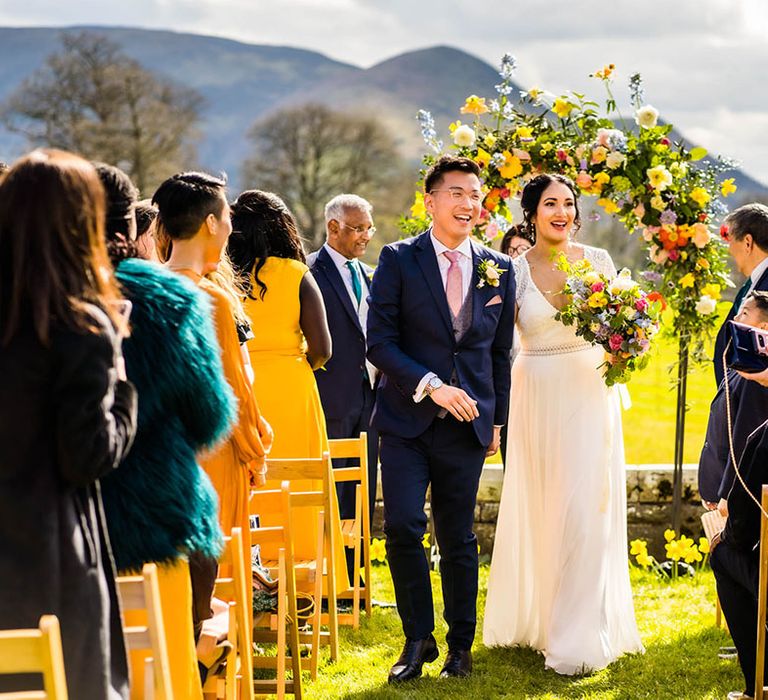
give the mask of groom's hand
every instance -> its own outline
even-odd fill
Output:
[[[458,421],[471,421],[478,417],[479,413],[476,406],[477,402],[473,399],[461,388],[444,385],[432,391],[430,397],[434,403],[450,412]]]
[[[486,454],[487,457],[493,456],[499,450],[500,444],[501,430],[501,426],[494,426],[492,440],[487,449]]]

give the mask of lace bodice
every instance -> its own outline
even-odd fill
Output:
[[[556,354],[574,352],[592,347],[590,343],[576,336],[574,326],[565,326],[554,318],[557,310],[537,287],[533,281],[525,253],[513,261],[517,289],[516,298],[518,307],[517,324],[522,354]],[[616,276],[616,270],[612,260],[606,250],[585,245],[585,259],[590,261],[596,271],[611,277]]]

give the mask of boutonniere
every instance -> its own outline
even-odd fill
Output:
[[[477,267],[477,272],[480,280],[476,286],[481,289],[487,284],[492,287],[498,287],[500,282],[500,277],[508,270],[500,268],[495,261],[488,259],[482,259]]]

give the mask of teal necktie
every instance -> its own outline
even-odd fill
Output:
[[[741,304],[744,299],[749,291],[751,286],[751,279],[749,276],[735,297],[733,306],[734,314],[736,314],[739,312]]]
[[[359,307],[362,297],[362,289],[358,271],[354,260],[348,260],[345,264],[350,271],[351,275],[353,292],[357,301],[357,306]]]

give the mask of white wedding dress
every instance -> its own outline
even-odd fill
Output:
[[[628,570],[625,465],[618,390],[607,388],[597,367],[604,361],[604,351],[577,337],[573,329],[553,319],[556,310],[533,283],[524,254],[513,261],[517,282],[517,328],[522,346],[512,368],[506,468],[491,564],[483,631],[485,645],[524,645],[543,651],[547,668],[568,675],[602,669],[624,653],[643,651],[636,624]],[[613,276],[616,270],[606,250],[586,247],[585,254],[596,270]]]

